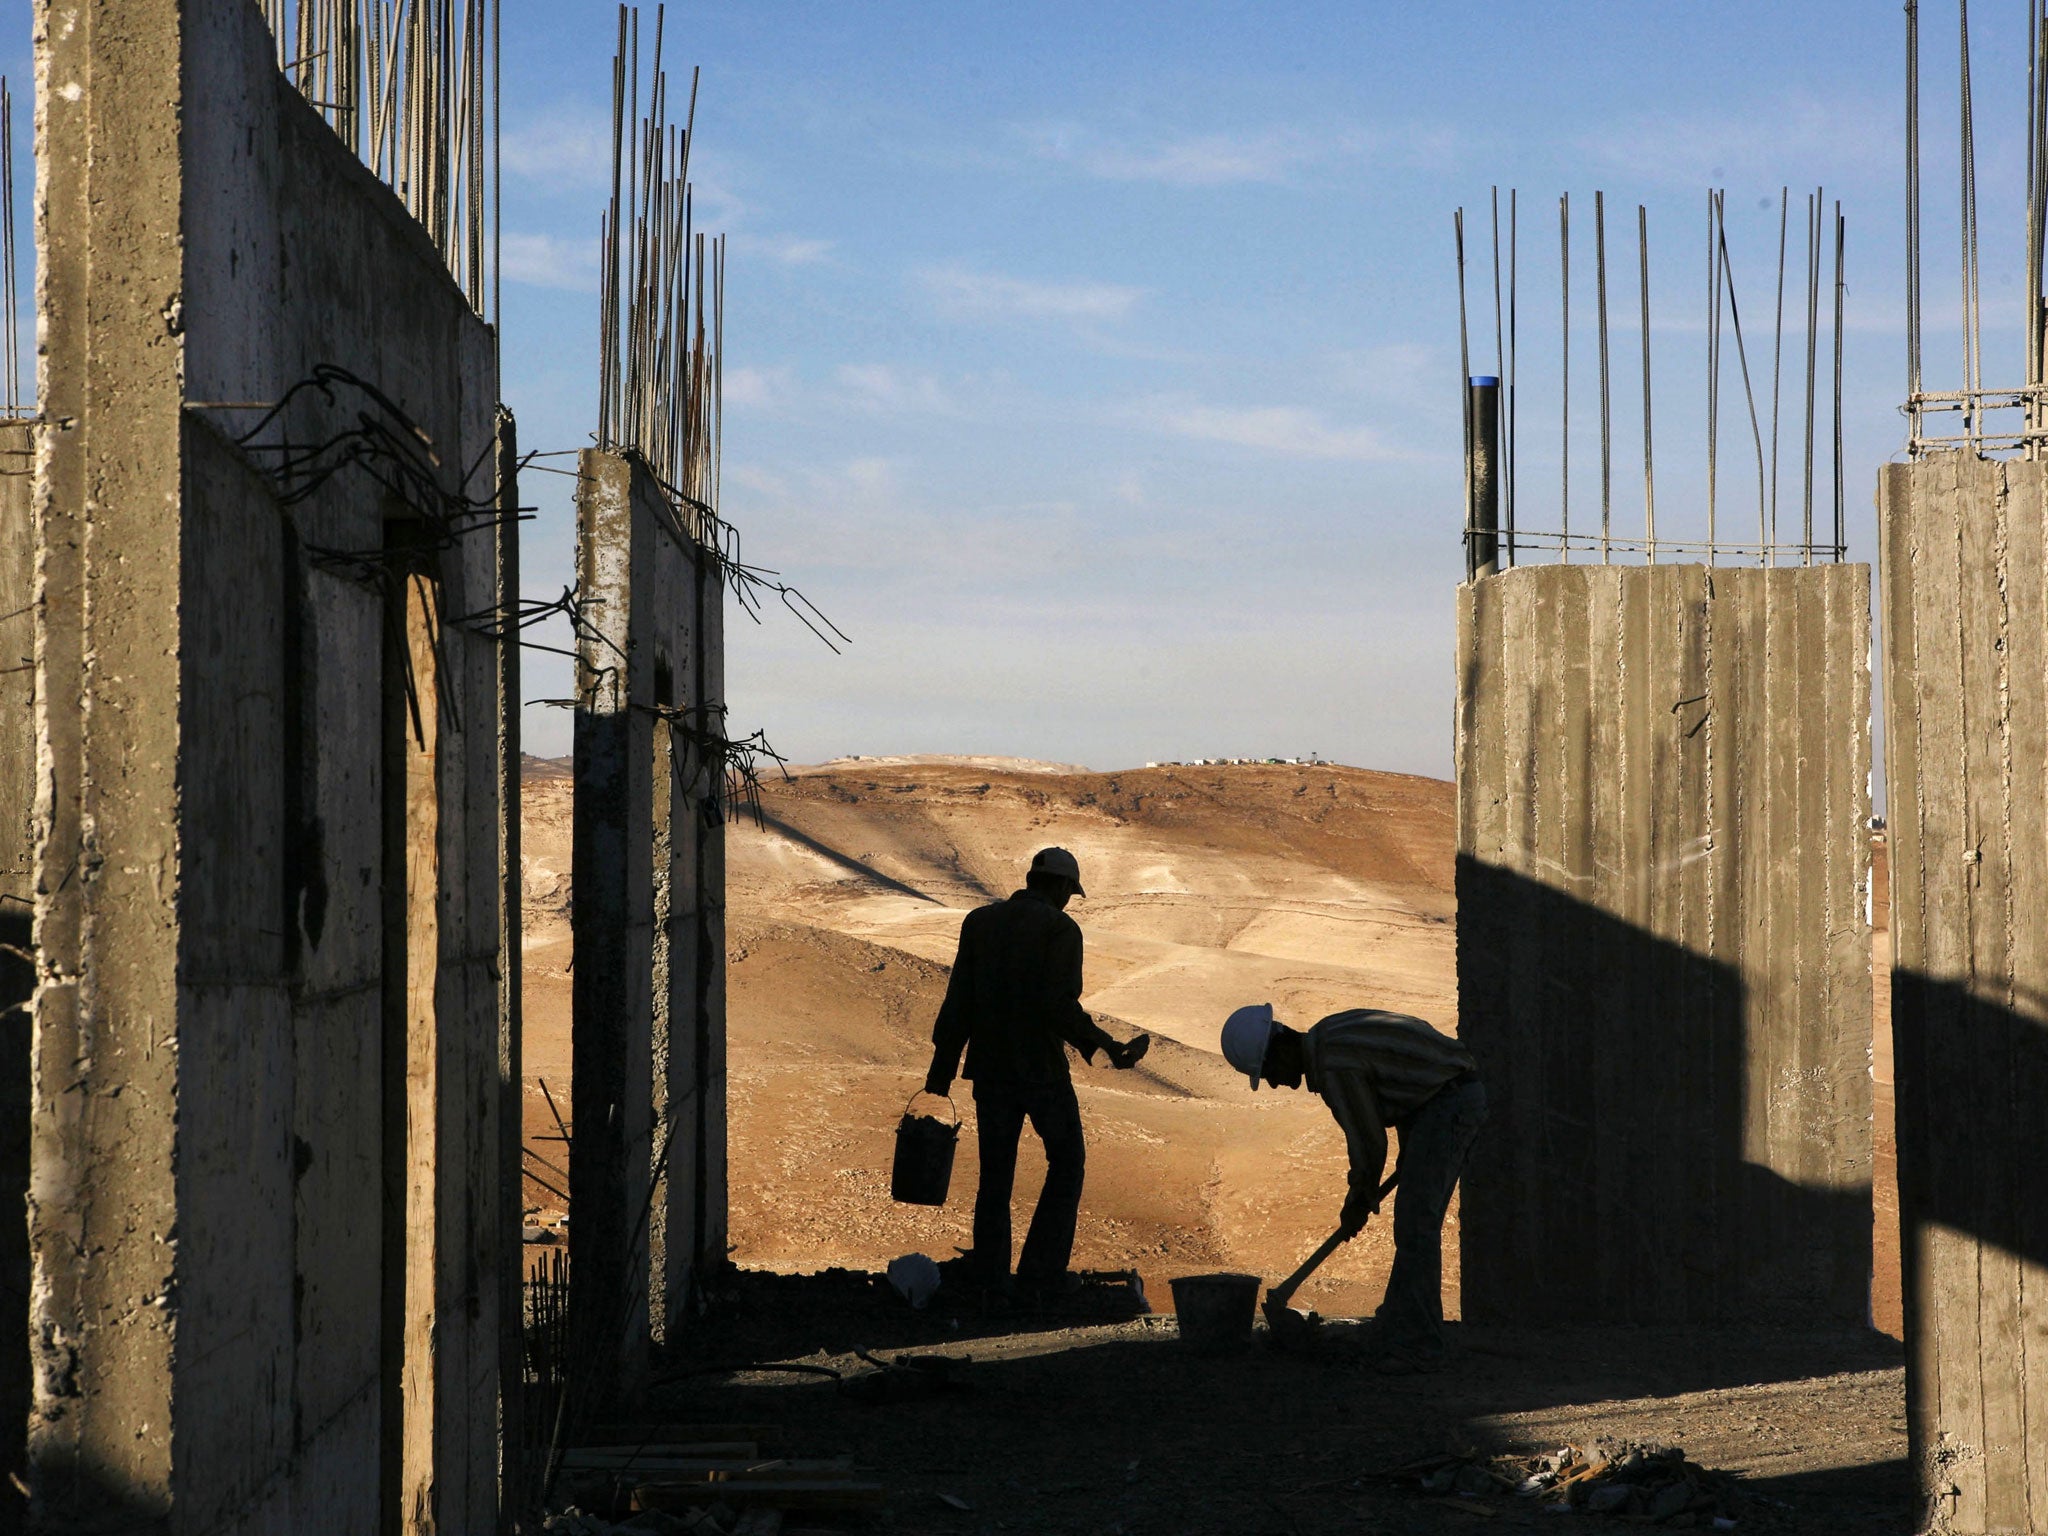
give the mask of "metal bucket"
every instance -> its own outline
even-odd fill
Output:
[[[1181,1339],[1201,1353],[1219,1353],[1247,1343],[1251,1336],[1257,1296],[1262,1281],[1255,1275],[1228,1272],[1172,1278],[1171,1283]]]
[[[952,1123],[931,1116],[911,1114],[907,1109],[897,1127],[891,1182],[891,1197],[897,1202],[942,1207],[946,1202],[960,1127],[956,1111]]]

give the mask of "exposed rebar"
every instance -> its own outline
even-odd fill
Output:
[[[24,415],[20,390],[19,319],[16,256],[13,163],[13,99],[7,78],[0,75],[0,226],[0,305],[5,307],[0,323],[4,325],[4,356],[0,356],[0,365],[5,371],[4,402],[5,415],[11,418]]]
[[[670,96],[665,68],[665,7],[657,6],[645,115],[640,113],[639,12],[621,5],[613,70],[613,159],[611,200],[601,220],[599,445],[638,453],[679,498],[679,515],[698,542],[711,541],[704,512],[716,508],[718,494],[725,241],[694,232],[690,166],[699,75],[694,69],[682,122],[669,121]]]
[[[368,168],[391,187],[431,238],[474,311],[497,323],[500,104],[499,0],[263,0],[280,70]]]
[[[1611,529],[1611,412],[1608,317],[1604,214],[1604,193],[1596,189],[1595,196],[1596,271],[1597,320],[1599,371],[1601,484],[1601,555],[1603,564],[1608,563],[1610,556],[1608,545]]]
[[[1641,311],[1640,326],[1643,401],[1642,408],[1644,455],[1644,490],[1645,538],[1649,562],[1655,563],[1656,551],[1652,414],[1651,316],[1646,204],[1638,206],[1639,270]]]

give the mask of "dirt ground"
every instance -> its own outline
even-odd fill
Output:
[[[1547,1452],[1606,1439],[1681,1445],[1696,1464],[1740,1478],[1735,1530],[1835,1536],[1911,1531],[1897,1345],[1875,1332],[1833,1334],[1637,1329],[1453,1329],[1451,1363],[1434,1376],[1384,1378],[1339,1360],[1277,1354],[1254,1342],[1220,1357],[1193,1353],[1163,1316],[1092,1328],[1021,1318],[993,1327],[972,1317],[917,1313],[859,1276],[784,1277],[744,1274],[698,1329],[699,1353],[672,1366],[680,1378],[656,1391],[650,1418],[775,1425],[781,1455],[853,1455],[858,1476],[884,1485],[887,1505],[856,1528],[938,1533],[1063,1532],[1127,1535],[1466,1532],[1491,1526],[1585,1532],[1622,1523],[1584,1514],[1547,1514],[1506,1494],[1483,1499],[1438,1496],[1380,1473],[1434,1452]],[[859,1390],[902,1355],[938,1352],[957,1362],[937,1391],[900,1400]],[[760,1362],[800,1362],[807,1374],[728,1368]]]
[[[1741,1528],[1800,1531],[1908,1531],[1888,1029],[1873,1034],[1876,1140],[1874,1331],[1834,1337],[1634,1330],[1458,1330],[1452,1366],[1431,1378],[1388,1378],[1251,1349],[1218,1361],[1191,1355],[1166,1317],[1106,1327],[911,1314],[894,1296],[830,1269],[874,1272],[908,1251],[943,1259],[965,1245],[976,1170],[971,1097],[954,1095],[965,1124],[947,1207],[895,1206],[886,1191],[894,1125],[920,1081],[961,915],[1013,888],[1032,849],[1055,842],[1076,851],[1092,894],[1070,907],[1088,939],[1086,1005],[1116,1034],[1150,1031],[1154,1050],[1137,1072],[1075,1066],[1091,1156],[1076,1266],[1137,1270],[1155,1306],[1170,1308],[1170,1276],[1219,1269],[1283,1275],[1329,1231],[1344,1184],[1342,1136],[1312,1095],[1248,1089],[1212,1049],[1221,1018],[1238,1003],[1270,1000],[1290,1023],[1361,1003],[1403,1009],[1455,1030],[1452,785],[1331,766],[1162,768],[1106,775],[1000,760],[852,759],[803,770],[765,789],[766,829],[737,823],[728,838],[731,1233],[738,1288],[707,1317],[699,1364],[798,1359],[848,1372],[871,1369],[851,1352],[938,1347],[973,1359],[961,1390],[931,1401],[866,1406],[816,1376],[700,1374],[675,1390],[678,1415],[779,1422],[805,1455],[848,1450],[892,1488],[887,1529],[924,1531],[1429,1531],[1539,1522],[1529,1509],[1460,1507],[1359,1478],[1455,1439],[1501,1449],[1614,1435],[1683,1445],[1694,1461],[1738,1473],[1762,1495]],[[559,1219],[562,1151],[541,1081],[567,1114],[569,798],[562,765],[529,764],[525,834],[527,1138],[538,1155],[529,1221]],[[1377,1220],[1296,1298],[1332,1317],[1370,1314],[1392,1258],[1386,1222]],[[1018,1176],[1020,1234],[1044,1166],[1028,1133]],[[1876,1019],[1888,1019],[1881,843]],[[1456,1214],[1446,1231],[1446,1312],[1457,1317]],[[1595,1523],[1567,1515],[1539,1520],[1548,1529]]]

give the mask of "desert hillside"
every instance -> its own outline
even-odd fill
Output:
[[[1455,1030],[1452,785],[1340,767],[1173,767],[1110,773],[1002,759],[855,758],[797,770],[764,785],[762,827],[742,818],[729,831],[731,1233],[739,1263],[788,1270],[880,1265],[913,1249],[941,1258],[967,1243],[975,1164],[971,1092],[954,1095],[965,1125],[950,1204],[938,1212],[893,1205],[887,1192],[893,1129],[929,1058],[929,1036],[964,911],[1014,890],[1034,849],[1060,843],[1078,855],[1090,894],[1070,908],[1087,935],[1087,1004],[1114,1033],[1151,1032],[1155,1049],[1137,1072],[1075,1066],[1091,1153],[1076,1264],[1139,1269],[1160,1302],[1166,1277],[1221,1266],[1282,1275],[1334,1224],[1346,1167],[1341,1137],[1320,1102],[1303,1093],[1251,1092],[1214,1054],[1220,1020],[1242,1002],[1269,1001],[1292,1023],[1358,1003],[1400,1008]],[[530,761],[525,782],[528,1142],[558,1155],[543,1080],[568,1111],[570,785],[563,765]],[[1893,1163],[1882,841],[1878,845],[1877,1145],[1875,1322],[1899,1329],[1898,1229]],[[1368,1312],[1377,1302],[1392,1249],[1384,1220],[1329,1263],[1302,1300],[1329,1312]],[[1028,1132],[1019,1177],[1018,1233],[1044,1167]],[[1446,1243],[1446,1306],[1456,1312],[1456,1216]],[[538,1182],[527,1191],[544,1219],[562,1203]]]
[[[791,1269],[880,1264],[913,1249],[942,1257],[967,1244],[975,1164],[970,1090],[954,1094],[966,1124],[950,1204],[937,1212],[893,1205],[886,1194],[893,1129],[929,1058],[928,1040],[963,913],[1016,888],[1032,851],[1055,842],[1076,852],[1090,894],[1070,907],[1088,939],[1086,1005],[1115,1033],[1152,1032],[1155,1047],[1140,1070],[1120,1074],[1075,1063],[1091,1153],[1076,1265],[1138,1268],[1161,1301],[1166,1277],[1220,1266],[1283,1274],[1329,1231],[1342,1198],[1345,1160],[1341,1136],[1320,1102],[1307,1094],[1250,1090],[1214,1053],[1220,1020],[1242,1002],[1271,1001],[1283,1019],[1304,1024],[1341,1007],[1367,1004],[1411,1011],[1453,1029],[1452,786],[1438,781],[1325,766],[1178,767],[1104,773],[994,759],[851,759],[799,770],[764,787],[764,827],[739,820],[728,834],[732,1237],[741,1264]],[[526,778],[527,1072],[560,1094],[567,1077],[569,800],[566,777],[537,763]],[[1382,1221],[1328,1265],[1301,1301],[1333,1312],[1370,1311],[1392,1252]],[[1019,1176],[1019,1230],[1043,1169],[1028,1131]],[[537,1134],[551,1118],[537,1095],[528,1117]],[[1446,1289],[1455,1298],[1454,1242]]]

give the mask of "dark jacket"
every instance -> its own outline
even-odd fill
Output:
[[[934,1027],[934,1069],[951,1074],[966,1048],[965,1078],[994,1084],[1036,1084],[1066,1080],[1071,1076],[1064,1045],[1072,1044],[1090,1061],[1095,1050],[1115,1044],[1081,1006],[1083,945],[1080,931],[1073,918],[1026,889],[1001,902],[982,906],[965,917],[947,993]]]

